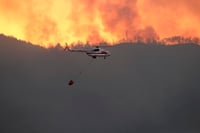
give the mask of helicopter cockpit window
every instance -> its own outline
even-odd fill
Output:
[[[99,48],[92,50],[94,51],[101,51],[98,49]]]

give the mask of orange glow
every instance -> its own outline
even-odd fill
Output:
[[[200,0],[170,0],[166,1],[162,0],[57,0],[59,1],[51,0],[0,0],[0,32],[6,35],[10,35],[23,40],[46,47],[54,46],[58,43],[64,45],[66,41],[69,44],[76,42],[80,42],[87,43],[85,42],[96,43],[104,41],[111,43],[118,42],[124,40],[150,42],[148,41],[161,40],[172,36],[193,37],[200,37],[200,28],[199,24],[200,20]]]
[[[199,24],[200,16],[198,12],[200,11],[200,1],[198,0],[189,0],[191,1],[185,0],[175,0],[177,1],[170,0],[166,1],[160,0],[138,0],[138,5],[140,16],[144,25],[150,25],[154,28],[161,38],[163,38],[177,35],[189,37],[187,36],[193,36],[200,37],[200,29]]]

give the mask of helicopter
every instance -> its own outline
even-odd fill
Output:
[[[111,53],[109,51],[99,47],[100,46],[95,46],[95,47],[89,50],[79,49],[73,49],[69,48],[69,47],[66,43],[66,47],[64,49],[65,52],[66,50],[72,52],[81,52],[85,53],[89,56],[95,59],[98,57],[103,57],[105,59],[109,56],[111,56]]]

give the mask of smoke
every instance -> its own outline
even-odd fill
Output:
[[[67,57],[65,52],[60,52],[59,47],[48,49],[30,45],[24,42],[20,41],[0,35],[0,109],[0,132],[3,133],[65,133],[80,133],[84,132],[91,133],[200,133],[200,110],[199,106],[200,100],[199,93],[200,95],[200,70],[200,46],[194,45],[183,45],[170,47],[153,45],[149,46],[143,45],[133,45],[129,43],[112,47],[107,49],[112,53],[112,57],[105,60],[99,58],[89,65],[91,59],[85,55],[75,54],[68,54]],[[83,75],[77,80],[78,71],[82,70],[87,67],[84,71]],[[73,86],[69,87],[67,82],[71,79],[76,80]]]
[[[61,0],[57,1],[49,0],[45,0],[41,1],[37,0],[28,0],[30,1],[23,0],[19,1],[15,0],[0,0],[0,10],[1,8],[0,17],[0,33],[13,36],[45,47],[49,47],[58,43],[64,44],[66,42],[70,43],[75,42],[86,42],[97,43],[102,41],[106,41],[111,43],[123,40],[129,40],[133,41],[140,40],[147,42],[173,36],[194,37],[200,37],[199,21],[200,19],[199,11],[200,3],[198,0],[193,0],[189,1],[185,0],[170,1],[158,0],[100,0],[102,1],[94,0],[76,0],[72,1],[68,0]]]
[[[142,1],[138,1],[138,7],[140,12],[140,16],[142,20],[143,23],[146,24],[151,25],[158,32],[160,37],[163,38],[172,36],[177,35],[186,36],[184,37],[193,36],[199,37],[200,35],[200,30],[198,27],[200,16],[198,13],[200,8],[200,2],[197,0],[190,0],[192,1],[183,0],[171,1],[173,0],[168,1],[160,0],[140,0]]]
[[[107,31],[112,33],[116,33],[117,37],[119,38],[123,36],[124,36],[125,31],[129,31],[127,30],[134,31],[134,29],[136,29],[139,23],[138,22],[138,17],[139,19],[137,8],[136,6],[137,0],[131,0],[133,1],[127,0],[125,0],[123,4],[120,0],[119,2],[113,3],[109,1],[105,3],[102,4],[99,9],[100,9],[101,17],[106,30]]]

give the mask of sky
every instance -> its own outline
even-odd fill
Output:
[[[11,36],[45,47],[55,46],[58,42],[62,45],[66,42],[70,43],[79,42],[87,43],[85,42],[96,43],[104,41],[111,43],[117,42],[123,40],[129,40],[134,41],[138,38],[142,38],[143,41],[150,40],[157,40],[172,36],[195,37],[200,37],[200,30],[199,25],[200,17],[199,13],[200,7],[200,0],[167,0],[169,1],[161,0],[87,0],[56,0],[58,1],[50,0],[8,0],[0,0],[0,33]]]

